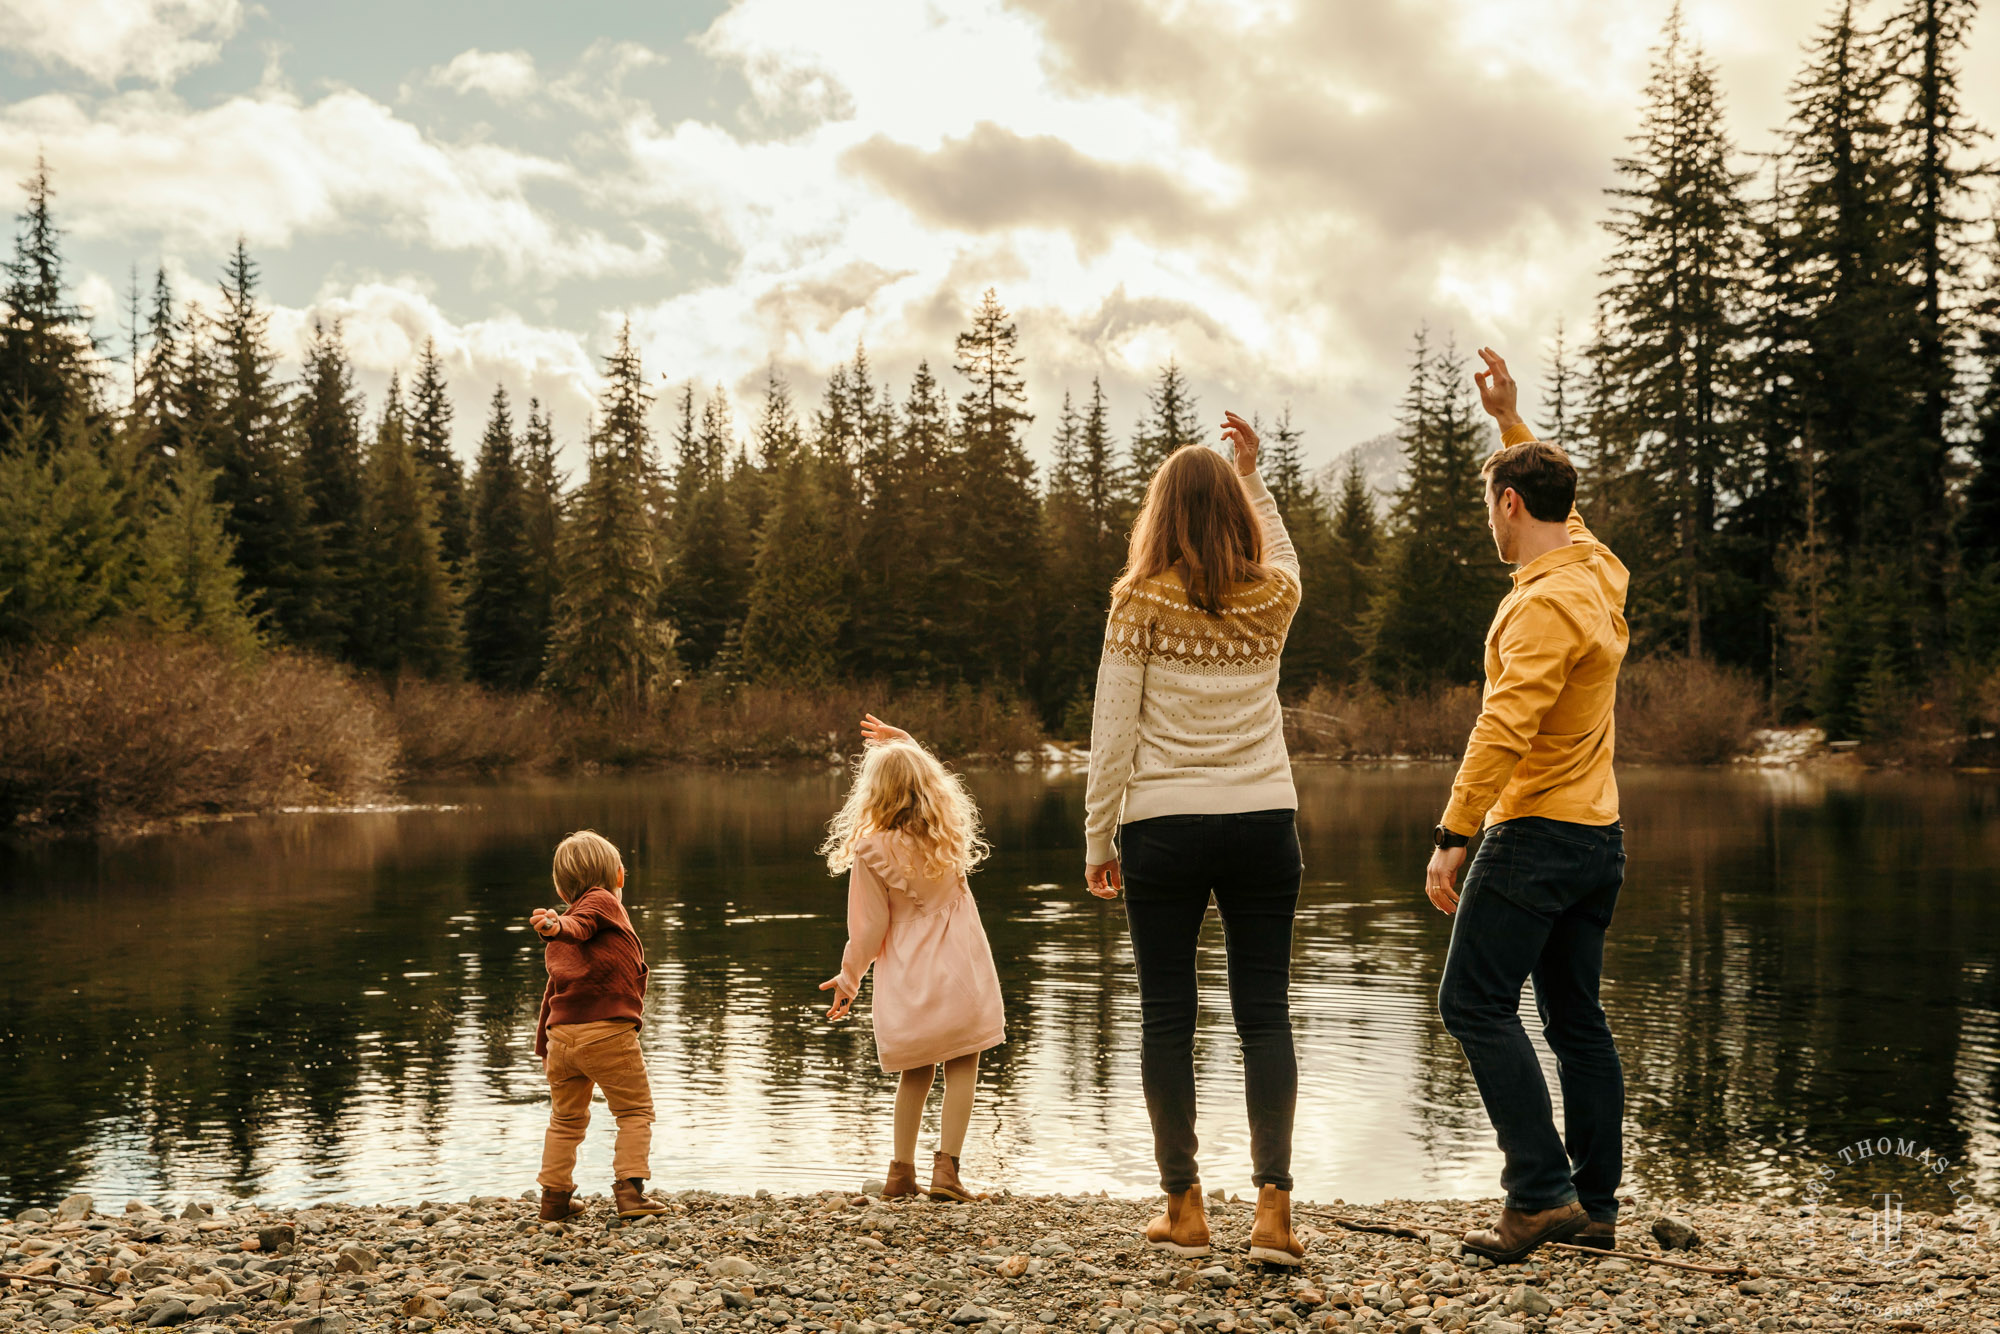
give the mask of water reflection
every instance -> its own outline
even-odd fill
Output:
[[[656,1170],[666,1186],[850,1187],[884,1166],[891,1081],[876,1071],[864,1024],[828,1028],[816,986],[838,966],[843,896],[809,853],[840,792],[837,776],[691,774],[427,791],[460,809],[249,820],[166,837],[0,850],[0,885],[11,925],[0,950],[0,1206],[47,1202],[79,1186],[105,1197],[411,1200],[521,1190],[533,1183],[545,1090],[530,1048],[542,966],[526,913],[551,900],[546,857],[563,831],[590,825],[628,850],[631,910],[655,967],[645,1041],[660,1109]],[[1653,1194],[1787,1193],[1844,1144],[1894,1133],[1967,1165],[1960,1188],[1984,1192],[1996,1175],[1996,796],[1989,780],[1629,770],[1625,776],[1630,878],[1612,935],[1605,1000],[1628,1061],[1631,1184]],[[1295,1006],[1303,1078],[1296,1168],[1301,1194],[1319,1199],[1491,1194],[1498,1165],[1470,1077],[1432,1007],[1449,926],[1420,896],[1420,872],[1449,771],[1414,768],[1300,768],[1306,884],[1297,934]],[[1002,971],[1012,1040],[986,1060],[967,1174],[1022,1189],[1148,1191],[1154,1178],[1137,1073],[1137,1009],[1120,912],[1080,893],[1081,778],[990,772],[975,777],[998,853],[975,882]],[[1217,932],[1203,963],[1212,989],[1200,1047],[1205,1175],[1212,1184],[1247,1187],[1248,1153]],[[609,1178],[609,1134],[587,1142],[579,1180]],[[1843,1164],[1835,1192],[1864,1200],[1876,1174]]]

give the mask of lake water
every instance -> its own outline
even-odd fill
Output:
[[[145,838],[0,847],[0,1207],[50,1203],[72,1190],[177,1203],[191,1196],[391,1202],[519,1192],[532,1186],[547,1101],[531,1040],[544,972],[528,912],[552,902],[547,855],[563,832],[593,826],[627,850],[629,906],[654,966],[644,1040],[658,1103],[654,1169],[663,1188],[852,1188],[885,1168],[892,1079],[877,1069],[865,1019],[831,1027],[817,985],[835,970],[844,934],[844,882],[829,878],[810,852],[841,791],[838,774],[677,774],[420,790],[426,810],[273,816]],[[1608,952],[1605,1000],[1628,1067],[1628,1186],[1648,1196],[1796,1195],[1825,1167],[1835,1196],[1861,1201],[1908,1160],[1841,1160],[1842,1147],[1883,1135],[1949,1157],[1957,1190],[1992,1199],[2000,1182],[1996,1073],[2000,1068],[2000,784],[1987,779],[1633,769],[1623,773],[1630,868]],[[1294,1167],[1303,1199],[1493,1195],[1499,1160],[1460,1052],[1436,1021],[1433,999],[1450,927],[1420,894],[1429,828],[1450,785],[1447,767],[1298,767],[1306,872],[1294,953],[1294,1014],[1303,1075]],[[993,771],[972,776],[997,852],[973,881],[1003,974],[1011,1040],[987,1058],[963,1170],[971,1180],[1019,1189],[1148,1194],[1156,1182],[1138,1076],[1138,1008],[1121,910],[1081,891],[1081,775]],[[1248,1156],[1217,924],[1211,918],[1200,1065],[1205,1180],[1248,1193]],[[610,1125],[601,1104],[578,1176],[585,1190],[605,1189]],[[1902,1171],[1906,1209],[1948,1207],[1947,1178]]]

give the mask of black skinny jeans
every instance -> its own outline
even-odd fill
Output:
[[[1212,892],[1224,925],[1232,1012],[1243,1055],[1254,1183],[1291,1191],[1290,1156],[1297,1091],[1297,1066],[1289,1015],[1289,967],[1293,922],[1303,869],[1293,810],[1285,809],[1238,814],[1165,816],[1122,825],[1120,847],[1127,913],[1142,1002],[1142,1079],[1164,1191],[1177,1194],[1198,1182],[1193,1046],[1198,1010],[1196,963],[1198,938]]]
[[[1462,1045],[1504,1156],[1501,1182],[1509,1208],[1535,1212],[1579,1200],[1593,1220],[1615,1222],[1622,1169],[1623,1082],[1621,1060],[1599,999],[1605,940],[1623,880],[1625,861],[1621,825],[1593,826],[1524,816],[1489,827],[1466,872],[1439,995],[1443,1025]],[[1546,1081],[1519,1014],[1522,988],[1532,978],[1544,1039],[1557,1059],[1567,1133],[1558,1135]]]

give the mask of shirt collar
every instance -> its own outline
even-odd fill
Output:
[[[1518,589],[1560,567],[1587,559],[1592,553],[1591,544],[1572,542],[1570,545],[1547,552],[1525,565],[1514,569],[1512,576],[1514,587]]]

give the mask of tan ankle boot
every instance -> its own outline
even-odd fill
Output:
[[[621,1218],[631,1218],[657,1215],[667,1212],[667,1206],[645,1195],[642,1181],[638,1178],[615,1180],[612,1193],[617,1216]]]
[[[539,1217],[542,1222],[561,1222],[587,1211],[587,1206],[573,1201],[574,1191],[557,1191],[544,1188],[541,1193]]]
[[[1196,1183],[1180,1193],[1167,1195],[1165,1212],[1150,1221],[1146,1229],[1147,1246],[1178,1255],[1192,1257],[1208,1256],[1212,1253],[1209,1230],[1205,1217],[1200,1184]]]
[[[1260,1187],[1249,1247],[1249,1259],[1269,1264],[1295,1266],[1302,1264],[1304,1246],[1292,1230],[1289,1193],[1270,1184]]]
[[[929,1192],[932,1199],[948,1199],[963,1202],[976,1202],[987,1197],[973,1192],[961,1182],[958,1172],[959,1157],[938,1151],[934,1156]]]
[[[880,1198],[892,1198],[919,1195],[914,1164],[892,1159]]]
[[[1552,1209],[1528,1212],[1504,1207],[1497,1227],[1467,1232],[1462,1239],[1466,1251],[1486,1257],[1498,1263],[1515,1263],[1544,1243],[1566,1241],[1589,1224],[1588,1216],[1580,1204],[1575,1201]]]

